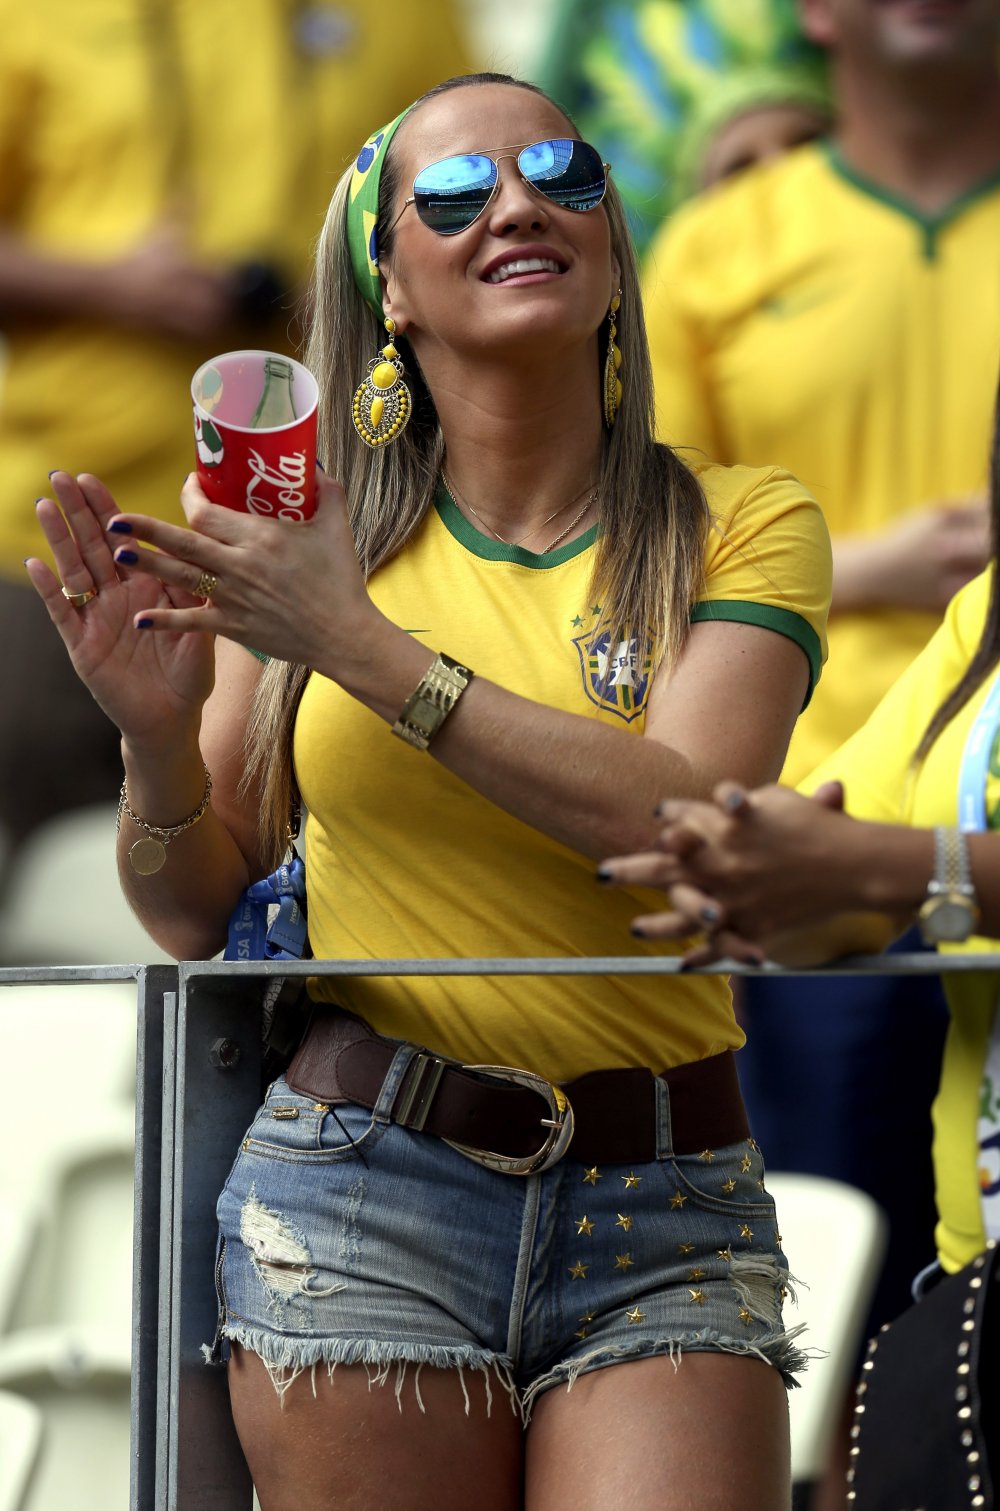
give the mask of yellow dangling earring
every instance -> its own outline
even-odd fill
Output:
[[[410,419],[412,411],[412,397],[403,379],[404,368],[392,340],[396,324],[388,317],[383,321],[390,340],[381,350],[380,356],[368,363],[368,374],[354,395],[352,413],[354,426],[362,440],[372,449],[397,441]]]
[[[621,290],[612,297],[608,317],[610,325],[604,375],[604,416],[606,424],[609,429],[613,427],[622,401],[623,389],[620,373],[622,362],[622,354],[616,343],[617,329],[616,318],[621,302]]]

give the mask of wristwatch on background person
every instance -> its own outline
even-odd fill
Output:
[[[934,875],[928,886],[927,898],[918,912],[918,922],[924,942],[930,945],[964,942],[973,934],[980,918],[980,910],[972,881],[967,840],[965,835],[959,828],[940,826],[935,828],[935,860]]]

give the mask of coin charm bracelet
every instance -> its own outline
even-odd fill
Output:
[[[205,766],[206,784],[204,794],[198,808],[179,824],[168,827],[152,825],[137,815],[129,805],[125,779],[122,784],[119,800],[116,827],[116,832],[120,831],[122,815],[126,815],[136,827],[144,831],[145,837],[132,845],[129,851],[129,860],[132,868],[137,874],[145,876],[154,874],[162,868],[166,859],[166,847],[171,840],[200,821],[209,807],[213,783],[212,775]]]

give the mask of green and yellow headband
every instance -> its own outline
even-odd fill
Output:
[[[355,281],[365,300],[381,319],[383,315],[382,292],[378,266],[378,205],[381,174],[390,141],[411,107],[407,107],[394,120],[371,135],[360,150],[353,171],[347,203],[346,232]]]

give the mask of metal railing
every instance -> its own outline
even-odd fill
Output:
[[[239,1143],[261,1100],[261,1006],[264,985],[273,978],[376,976],[570,976],[675,975],[680,967],[675,957],[617,957],[330,961],[233,964],[219,961],[146,966],[0,968],[0,987],[136,981],[137,997],[136,1169],[133,1241],[131,1511],[250,1511],[253,1489],[231,1419],[224,1370],[206,1367],[202,1347],[215,1336],[216,1304],[212,1278],[216,1238],[215,1204]],[[725,962],[699,969],[698,974],[832,976],[883,974],[921,976],[1000,970],[1000,954],[970,955],[898,954],[850,959],[805,971],[745,967]]]

